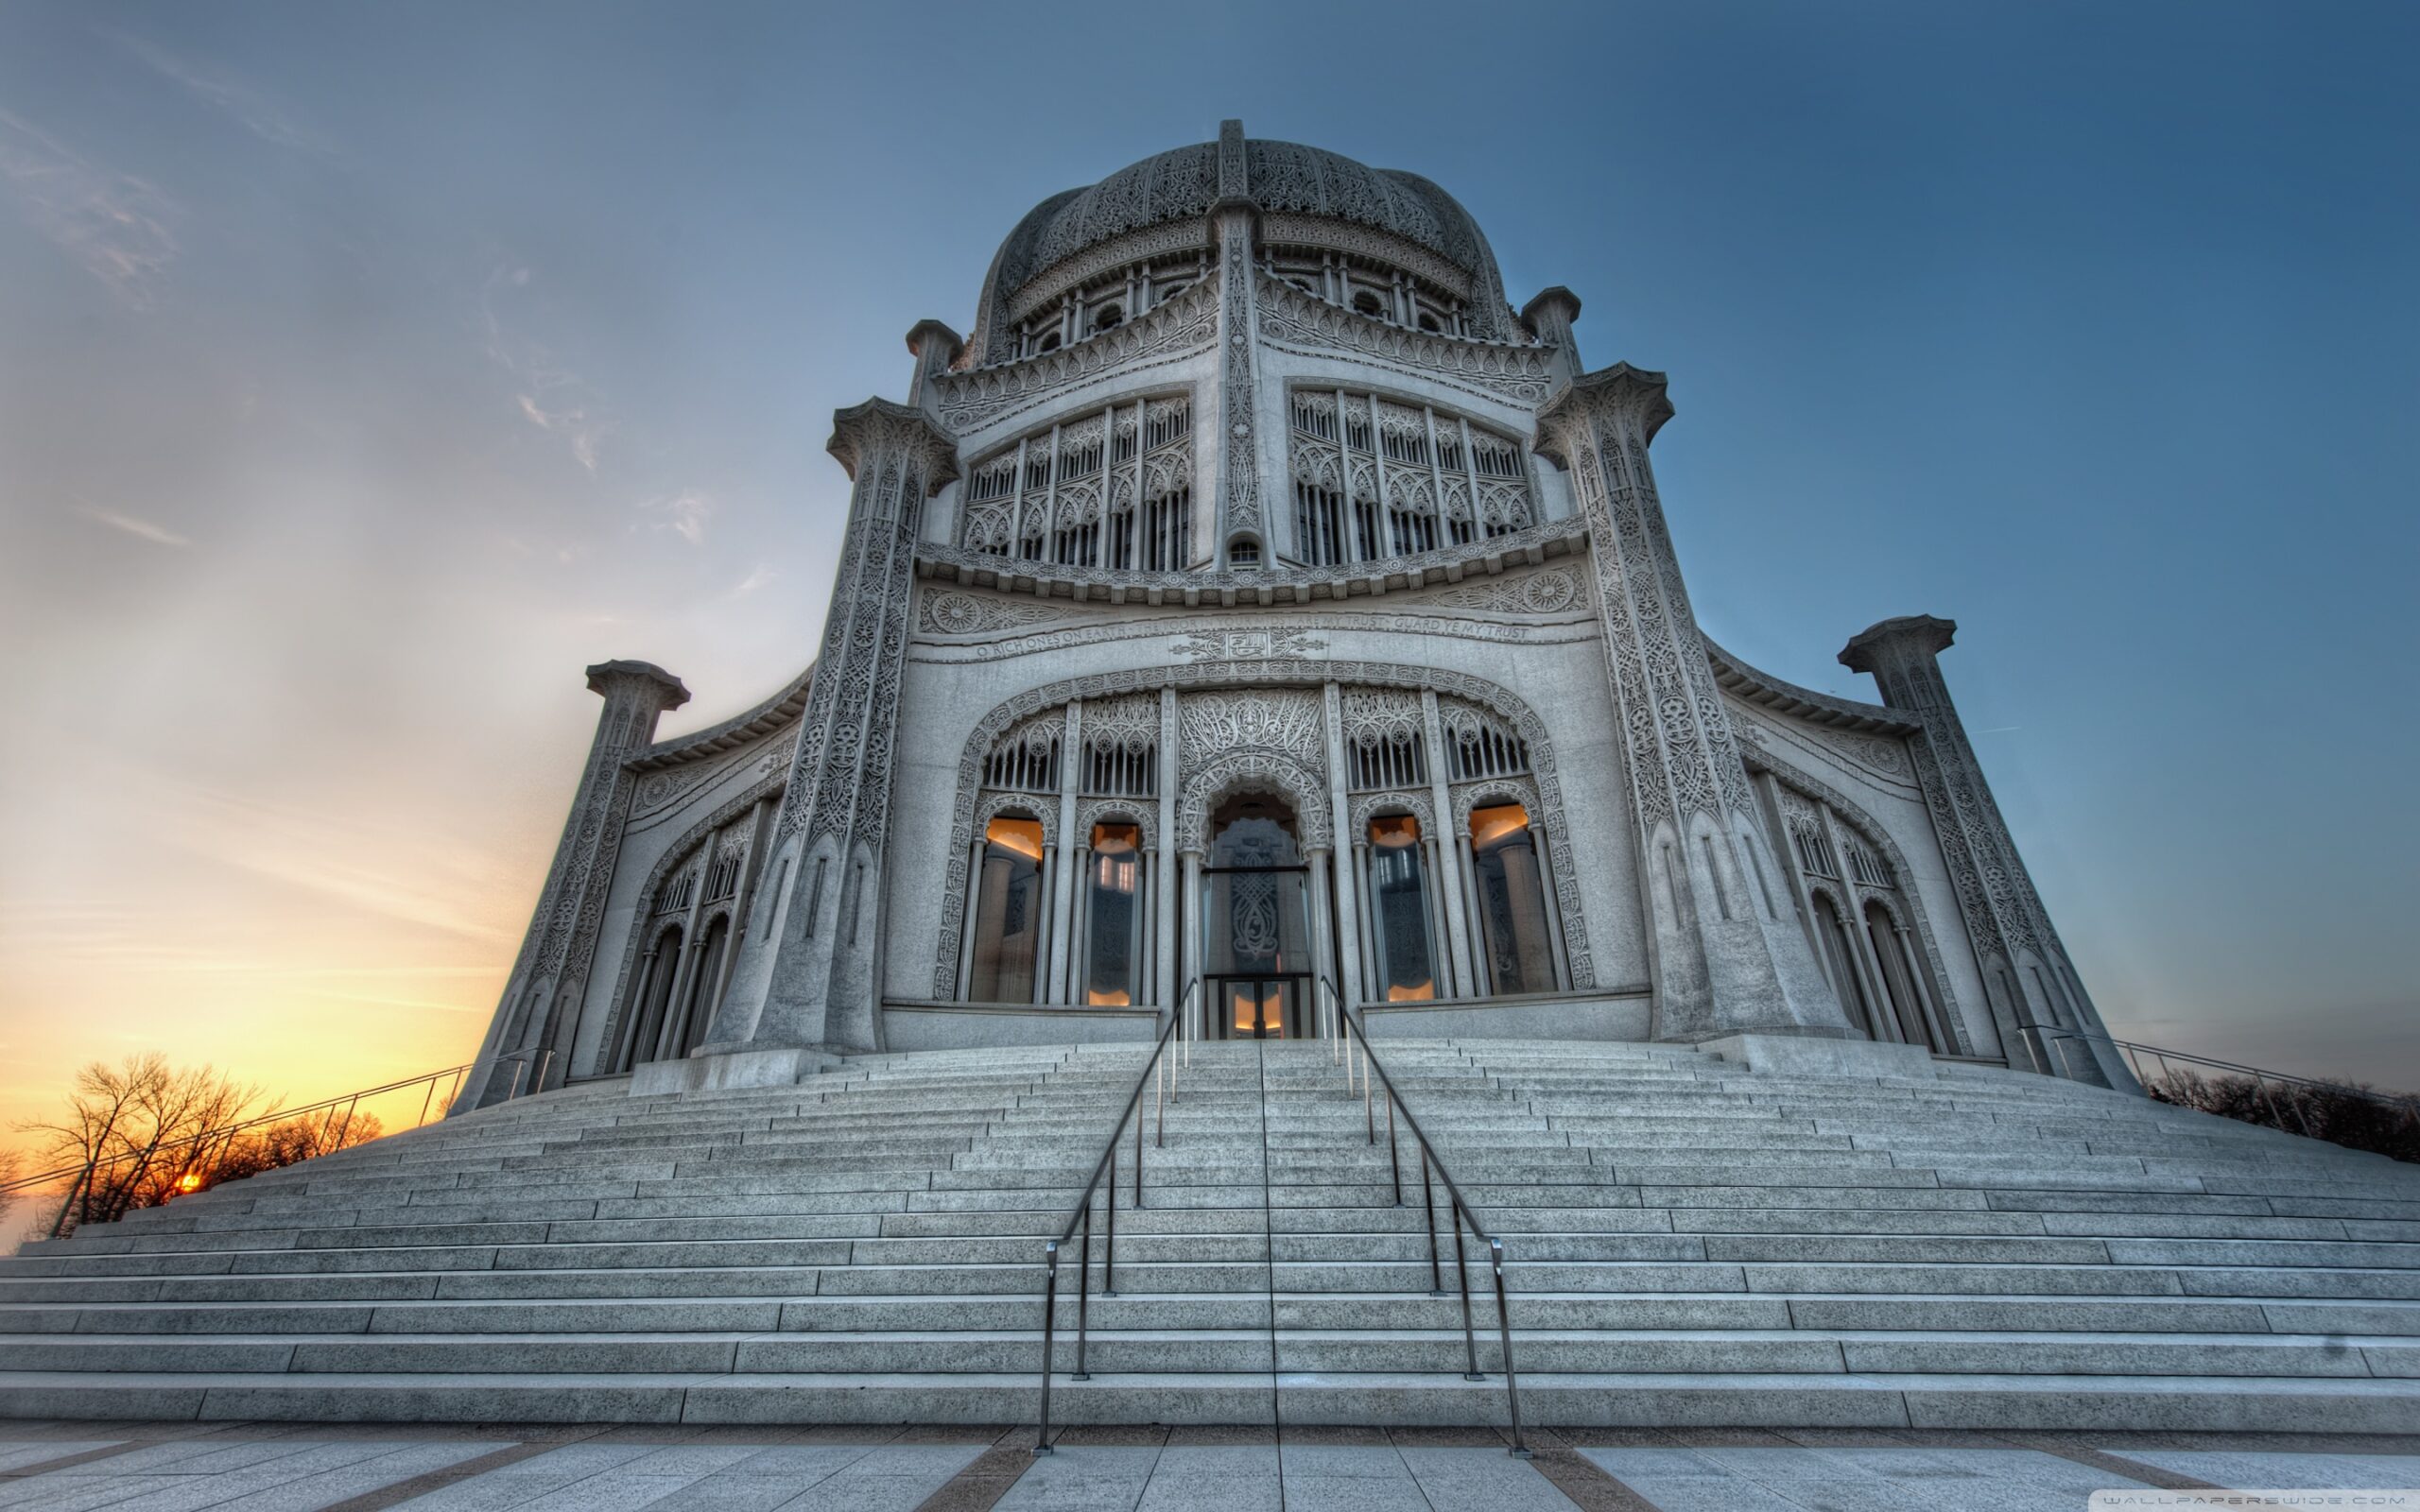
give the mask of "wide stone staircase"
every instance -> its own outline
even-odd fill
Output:
[[[1496,1040],[1381,1041],[1378,1055],[1486,1228],[1504,1242],[1524,1417],[1549,1423],[2420,1430],[2420,1170],[2308,1141],[2035,1075],[1945,1064],[1925,1077],[1779,1076],[1672,1047]],[[0,1261],[0,1414],[18,1417],[749,1422],[1014,1421],[1036,1411],[1045,1238],[1057,1231],[1131,1091],[1146,1052],[1131,1045],[863,1057],[793,1088],[632,1099],[619,1081],[530,1097],[205,1193]],[[1132,1129],[1121,1143],[1113,1273],[1102,1211],[1080,1301],[1075,1244],[1063,1260],[1051,1416],[1058,1421],[1502,1423],[1506,1410],[1493,1288],[1469,1237],[1470,1343],[1442,1185],[1433,1272],[1416,1143],[1315,1043],[1198,1046],[1163,1106],[1146,1087],[1142,1206],[1134,1206]],[[1080,1307],[1089,1380],[1074,1381]]]

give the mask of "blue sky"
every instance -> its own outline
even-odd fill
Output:
[[[2420,502],[2420,11],[2402,4],[989,7],[18,5],[0,8],[0,631],[15,653],[0,823],[0,1112],[48,1099],[68,1064],[153,1044],[314,1092],[449,1062],[484,1028],[595,716],[578,669],[611,655],[659,661],[697,692],[677,729],[746,706],[811,656],[838,537],[842,478],[821,450],[833,408],[905,388],[904,331],[925,316],[965,328],[992,249],[1032,202],[1242,116],[1252,134],[1309,142],[1444,184],[1490,234],[1516,301],[1553,283],[1581,295],[1585,358],[1668,369],[1680,414],[1656,443],[1662,487],[1703,623],[1737,653],[1800,683],[1870,697],[1832,655],[1875,619],[1932,611],[1962,625],[1946,669],[2024,851],[2103,1011],[2122,1034],[2274,1064],[2420,1085],[2420,956],[2407,915],[2420,890],[2420,802],[2395,765],[2412,743],[2414,506]]]

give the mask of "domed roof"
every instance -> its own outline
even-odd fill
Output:
[[[1093,186],[1055,194],[1028,214],[1003,242],[988,275],[976,325],[978,341],[988,342],[1018,291],[1052,267],[1098,245],[1164,223],[1205,216],[1221,198],[1247,198],[1264,212],[1315,216],[1365,226],[1414,243],[1471,276],[1473,304],[1502,309],[1504,298],[1492,251],[1467,212],[1438,185],[1413,173],[1375,169],[1334,152],[1294,143],[1243,139],[1238,122],[1223,123],[1221,139],[1167,150],[1115,172]],[[1229,186],[1221,194],[1221,150],[1232,153]]]

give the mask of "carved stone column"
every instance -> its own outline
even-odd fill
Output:
[[[881,899],[901,680],[912,593],[914,534],[924,500],[957,473],[952,439],[919,410],[877,399],[838,413],[829,449],[852,478],[850,516],[835,589],[773,836],[772,875],[780,879],[759,896],[714,1040],[699,1055],[876,1048]],[[705,1074],[699,1085],[727,1085],[779,1079],[803,1068],[795,1054]]]
[[[2108,1032],[2082,986],[2004,823],[1938,666],[1938,653],[1953,644],[1956,623],[1921,614],[1884,621],[1853,637],[1838,658],[1845,667],[1874,675],[1886,705],[1917,720],[1924,731],[1908,742],[1984,980],[1985,989],[2011,1065],[2021,1064],[2029,1045],[2055,1074],[2132,1090],[2136,1084],[2115,1048],[2095,1040],[2065,1040],[2038,1030],[2066,1023],[2084,1034],[2105,1037]]]
[[[1648,465],[1648,445],[1671,412],[1663,376],[1621,365],[1576,379],[1541,414],[1541,449],[1569,470],[1590,541],[1613,708],[1621,732],[1647,901],[1658,1039],[1697,1042],[1739,1034],[1844,1038],[1852,1033],[1794,921],[1776,919],[1752,897],[1750,853],[1769,876],[1775,869],[1739,753],[1710,669]]]
[[[1177,947],[1178,905],[1181,900],[1190,905],[1189,894],[1173,874],[1181,852],[1177,829],[1177,791],[1183,773],[1180,765],[1176,694],[1171,686],[1159,691],[1160,732],[1156,755],[1159,791],[1156,815],[1156,838],[1159,850],[1159,888],[1153,899],[1157,945],[1154,959],[1157,1003],[1166,1012],[1177,1013],[1183,1007]],[[1185,969],[1199,973],[1199,958],[1188,958]]]
[[[1325,683],[1322,696],[1325,777],[1328,788],[1330,831],[1328,845],[1339,856],[1352,855],[1349,788],[1342,726],[1340,684]],[[1365,985],[1362,979],[1357,881],[1347,865],[1333,868],[1334,909],[1339,933],[1337,965],[1340,974],[1338,983],[1340,1011],[1351,1012],[1364,998]],[[1314,897],[1312,905],[1324,916],[1332,906],[1327,897]]]
[[[687,702],[690,695],[679,679],[646,662],[613,661],[586,668],[587,686],[605,700],[573,803],[523,945],[485,1040],[452,1110],[466,1111],[510,1096],[519,1057],[528,1061],[520,1074],[534,1091],[542,1047],[554,1044],[558,1051],[545,1074],[549,1084],[560,1085],[567,1072],[568,1039],[591,967],[594,945],[634,786],[625,765],[650,743],[662,714]]]
[[[1085,900],[1082,883],[1083,858],[1090,835],[1077,833],[1078,795],[1082,770],[1081,699],[1070,699],[1063,713],[1056,846],[1050,847],[1056,874],[1051,889],[1044,895],[1054,925],[1050,934],[1046,968],[1037,996],[1037,1003],[1077,1003],[1081,995],[1070,971],[1081,972],[1077,955]]]
[[[1264,521],[1256,420],[1257,388],[1254,379],[1254,329],[1252,265],[1255,209],[1250,200],[1244,139],[1240,120],[1222,121],[1218,154],[1219,200],[1213,211],[1219,246],[1220,386],[1215,422],[1219,445],[1217,511],[1211,560],[1224,567],[1229,541],[1244,534],[1260,542],[1264,565],[1274,548]]]

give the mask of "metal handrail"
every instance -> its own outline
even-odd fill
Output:
[[[278,1108],[243,1121],[214,1127],[155,1147],[124,1152],[0,1182],[0,1198],[34,1191],[64,1177],[75,1177],[50,1228],[49,1238],[58,1239],[78,1198],[99,1172],[131,1161],[157,1160],[179,1151],[199,1151],[251,1128],[285,1123],[342,1105],[347,1110],[337,1130],[339,1143],[362,1099],[429,1084],[417,1127],[425,1125],[438,1081],[455,1077],[455,1091],[474,1063],[466,1063],[376,1087],[363,1089],[297,1108]]]
[[[2041,1025],[2036,1032],[2047,1038],[2093,1041],[2119,1049],[2140,1084],[2152,1085],[2141,1067],[2143,1056],[2157,1061],[2162,1083],[2172,1083],[2174,1075],[2168,1063],[2171,1061],[2253,1077],[2258,1095],[2267,1104],[2277,1127],[2285,1126],[2267,1085],[2273,1080],[2286,1087],[2321,1089],[2351,1094],[2401,1111],[2408,1119],[2420,1120],[2420,1096],[2386,1092],[2327,1078],[2303,1076],[2117,1038]],[[2298,1101],[2288,1102],[2307,1137],[2312,1135],[2311,1126]]]
[[[1037,1439],[1031,1452],[1037,1455],[1054,1452],[1049,1440],[1049,1396],[1054,1359],[1056,1296],[1061,1250],[1081,1227],[1083,1236],[1079,1273],[1078,1345],[1072,1381],[1091,1379],[1085,1367],[1094,1198],[1107,1174],[1107,1211],[1101,1296],[1114,1297],[1115,1224],[1118,1151],[1129,1121],[1134,1125],[1133,1207],[1143,1207],[1143,1123],[1138,1105],[1147,1082],[1155,1086],[1156,1146],[1165,1147],[1165,1105],[1175,1096],[1174,1085],[1181,1068],[1166,1055],[1201,984],[1197,981],[1160,1029],[1152,1049],[1088,1179],[1059,1231],[1045,1246],[1046,1276]]]
[[[1420,1148],[1432,1275],[1431,1296],[1443,1297],[1442,1263],[1436,1227],[1433,1176],[1444,1185],[1453,1231],[1466,1352],[1465,1381],[1485,1381],[1478,1364],[1463,1227],[1487,1249],[1496,1297],[1504,1375],[1512,1441],[1508,1452],[1516,1457],[1532,1457],[1523,1439],[1505,1277],[1503,1242],[1488,1233],[1444,1165],[1442,1156],[1397,1091],[1357,1017],[1337,1001],[1333,1010],[1340,1028],[1349,1094],[1354,1080],[1351,1049],[1357,1040],[1362,1055],[1361,1082],[1368,1142],[1374,1148],[1376,1129],[1372,1076],[1386,1091],[1389,1155],[1396,1205],[1403,1205],[1402,1177],[1396,1134],[1396,1110]],[[1335,986],[1322,974],[1319,985],[1335,998]]]

